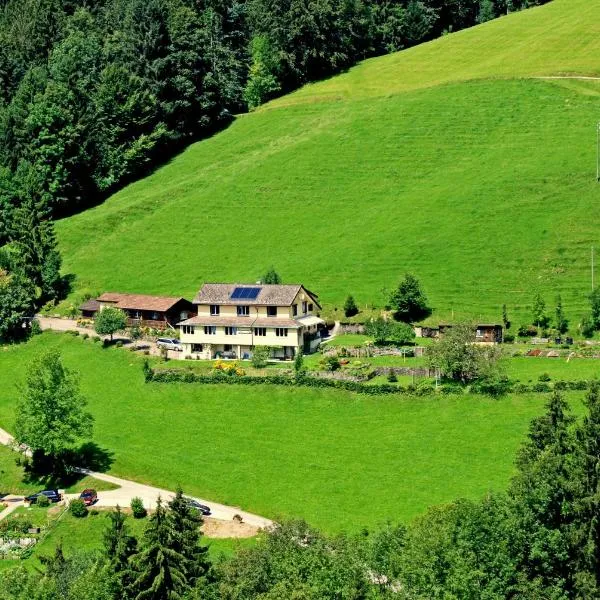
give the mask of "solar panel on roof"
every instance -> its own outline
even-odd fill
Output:
[[[232,299],[249,300],[255,300],[260,292],[261,288],[254,288],[238,287],[233,290],[230,297]]]

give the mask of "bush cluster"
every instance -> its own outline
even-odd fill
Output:
[[[130,506],[132,513],[133,517],[137,519],[145,518],[147,515],[147,509],[144,507],[142,499],[138,497],[134,497],[131,501]]]
[[[80,518],[87,516],[88,512],[87,508],[83,500],[76,498],[71,501],[69,505],[69,510],[71,514],[75,517]]]

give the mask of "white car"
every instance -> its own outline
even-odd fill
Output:
[[[158,338],[156,342],[158,348],[165,348],[168,350],[183,351],[183,347],[178,339],[164,338]]]

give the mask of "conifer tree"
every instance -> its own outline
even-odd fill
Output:
[[[133,580],[127,589],[128,594],[135,600],[178,600],[187,590],[185,568],[186,559],[180,552],[174,549],[174,539],[172,523],[162,500],[159,496],[155,511],[151,516],[142,540],[140,551],[132,557],[131,561],[133,573]]]
[[[189,505],[189,501],[184,496],[180,487],[175,496],[169,504],[169,517],[172,532],[171,547],[183,557],[182,568],[188,586],[193,587],[199,578],[204,576],[209,572],[210,564],[208,557],[208,546],[201,546],[201,538],[202,534],[200,528],[203,522],[200,513]]]
[[[126,516],[117,504],[116,509],[108,514],[110,522],[104,533],[103,538],[105,553],[109,561],[106,566],[111,582],[110,588],[114,598],[124,598],[127,586],[131,584],[131,573],[129,561],[130,557],[135,554],[137,547],[137,539],[129,533],[129,529],[126,523]]]
[[[587,409],[587,413],[577,429],[577,437],[580,466],[581,486],[580,498],[576,505],[576,540],[575,545],[578,551],[578,587],[579,597],[585,598],[600,597],[600,385],[595,381],[588,393],[584,402]]]
[[[54,229],[54,225],[49,216],[49,212],[42,201],[35,198],[35,194],[30,189],[19,207],[15,210],[10,235],[10,239],[18,250],[17,268],[39,289],[40,302],[55,299],[59,296],[62,281],[60,276],[61,260]]]
[[[575,439],[572,428],[574,420],[568,405],[560,393],[555,391],[548,402],[544,415],[532,421],[527,441],[520,453],[517,462],[519,473],[513,480],[509,492],[514,522],[513,526],[517,539],[516,548],[518,548],[517,569],[527,576],[521,590],[523,597],[531,597],[536,586],[541,585],[551,598],[573,597],[575,585],[575,574],[574,565],[576,553],[573,534],[574,520],[574,506],[578,497],[577,464],[575,449]]]

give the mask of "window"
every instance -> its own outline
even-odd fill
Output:
[[[314,308],[312,303],[309,303],[308,308],[308,312],[312,312]]]
[[[479,338],[484,337],[482,332],[481,329],[477,329],[476,332],[476,337]]]
[[[188,325],[183,325],[182,328],[182,332],[185,334],[194,334],[194,326]]]
[[[216,335],[216,326],[204,326],[204,334],[207,335]]]
[[[229,336],[232,335],[237,335],[237,327],[232,327],[226,326],[225,329],[225,335]]]
[[[191,347],[191,351],[195,353],[199,353],[203,352],[203,345],[201,344],[192,344]]]
[[[227,352],[231,352],[232,350],[232,345],[229,344],[225,344],[224,347],[224,351]]]
[[[267,306],[267,316],[270,317],[276,317],[277,315],[277,307],[275,306]]]
[[[155,312],[152,312],[151,315],[151,320],[159,320],[160,316],[159,317],[159,313]]]
[[[266,336],[266,327],[257,327],[255,328],[254,329],[254,335],[257,336],[263,337]]]
[[[305,314],[307,313],[308,305],[307,301],[303,301],[302,304],[302,310],[303,314]]]
[[[295,303],[292,307],[292,310],[293,316],[297,316],[298,310],[298,308],[296,304]]]
[[[218,316],[220,313],[220,306],[218,305],[210,305],[210,315],[213,316]]]
[[[240,316],[249,316],[249,306],[237,306],[237,315]]]
[[[276,336],[281,337],[287,337],[288,333],[288,330],[285,328],[275,328]]]

